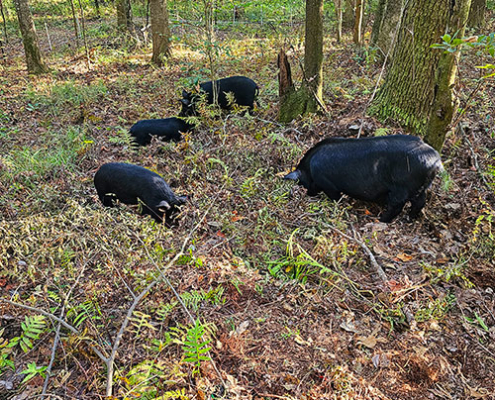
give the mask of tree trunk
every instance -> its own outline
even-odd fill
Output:
[[[167,0],[150,0],[150,6],[151,26],[152,36],[153,52],[151,62],[159,66],[162,65],[164,57],[169,57],[171,52],[170,47],[170,33],[168,15]]]
[[[277,61],[277,65],[279,69],[278,79],[279,83],[279,97],[281,98],[289,93],[289,92],[294,91],[294,85],[292,80],[290,63],[289,62],[285,52],[282,48],[279,53]]]
[[[305,48],[304,75],[304,81],[301,87],[298,91],[290,91],[281,98],[279,116],[279,120],[283,122],[288,122],[300,115],[308,113],[316,112],[322,102],[322,75],[323,53],[323,0],[306,0]]]
[[[334,0],[334,5],[336,14],[337,24],[337,42],[340,43],[342,39],[342,35],[343,15],[343,6],[342,1],[344,0]]]
[[[134,33],[132,17],[132,10],[130,0],[116,0],[117,16],[117,25],[120,30],[125,30],[131,34]]]
[[[369,113],[376,116],[382,121],[389,120],[395,121],[414,133],[419,135],[423,135],[430,131],[429,125],[432,114],[445,112],[443,119],[446,123],[447,110],[440,111],[441,105],[446,106],[440,98],[449,97],[445,93],[445,81],[452,82],[455,76],[454,64],[441,65],[442,54],[439,50],[431,49],[431,45],[440,41],[440,37],[447,32],[454,35],[461,26],[456,22],[471,0],[459,0],[454,3],[449,0],[440,0],[433,2],[429,0],[409,0],[406,6],[391,64],[384,82],[369,109]],[[446,132],[439,133],[444,137]],[[441,70],[436,76],[436,70]],[[431,107],[437,103],[438,107]]]
[[[454,53],[446,52],[442,52],[439,62],[435,77],[434,96],[428,123],[425,134],[425,141],[437,150],[440,151],[444,144],[445,138],[450,126],[455,109],[455,101],[452,89],[454,85],[457,73],[457,66],[459,59],[460,51]],[[471,0],[466,0],[462,1],[456,1],[449,15],[448,26],[452,35],[458,31],[458,38],[463,36],[469,12]]]
[[[343,0],[345,5],[343,12],[343,27],[346,29],[350,29],[354,27],[355,13],[355,0]]]
[[[101,17],[100,7],[99,0],[94,0],[94,3],[96,11],[97,19],[100,19]]]
[[[31,12],[29,6],[29,0],[14,0],[14,4],[15,6],[25,50],[28,73],[39,74],[49,72],[49,68],[45,64],[38,44],[38,40]]]
[[[356,0],[355,7],[355,16],[354,23],[353,38],[354,44],[358,45],[359,47],[362,43],[362,31],[364,11],[365,0]]]
[[[378,48],[381,56],[384,57],[388,54],[393,54],[393,47],[395,43],[393,39],[396,33],[401,16],[401,11],[405,0],[380,0],[378,6],[372,30],[371,38],[370,42],[371,46]]]
[[[487,0],[472,0],[471,3],[467,25],[468,27],[477,28],[482,27],[485,22],[485,15],[487,8]]]
[[[8,36],[7,32],[6,19],[2,0],[0,0],[0,14],[2,18],[3,24],[3,28],[5,40],[5,43],[8,44]]]

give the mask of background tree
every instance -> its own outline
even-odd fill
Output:
[[[471,0],[471,3],[467,25],[469,27],[475,28],[483,26],[485,22],[485,15],[487,8],[487,0]]]
[[[404,4],[404,0],[379,0],[372,31],[370,42],[371,46],[378,48],[380,55],[384,57],[388,54],[392,54],[393,50],[393,38],[396,32],[401,15],[401,11]]]
[[[457,32],[458,37],[462,35],[471,0],[460,0],[453,3],[448,0],[441,0],[434,2],[427,0],[409,0],[406,5],[392,61],[384,81],[368,112],[383,121],[392,119],[417,135],[425,135],[425,140],[439,150],[443,144],[447,127],[451,121],[453,109],[451,103],[452,97],[451,86],[456,74],[455,62],[456,54],[442,55],[441,50],[430,48],[432,44],[437,43],[447,31],[453,35]]]
[[[337,42],[340,42],[342,37],[343,16],[343,0],[334,0],[334,4],[336,16],[337,24]]]
[[[171,52],[170,47],[170,37],[169,18],[167,4],[167,0],[150,0],[150,12],[151,22],[152,40],[153,52],[151,62],[159,66],[162,65],[164,57],[169,57]]]
[[[134,30],[132,18],[132,10],[130,0],[116,0],[117,18],[117,25],[119,29],[123,29],[132,34]]]
[[[298,91],[290,90],[281,98],[279,116],[279,120],[283,122],[288,122],[300,115],[310,112],[316,112],[322,102],[322,75],[323,53],[323,0],[306,0],[305,46],[304,71],[304,80],[302,86]]]
[[[344,2],[343,19],[342,24],[343,22],[343,27],[346,29],[350,29],[354,27],[355,13],[355,0],[341,0]]]
[[[355,45],[361,45],[363,36],[362,31],[364,12],[365,0],[355,0],[355,15],[353,33],[353,39]]]
[[[40,48],[39,47],[38,40],[29,5],[29,0],[14,0],[14,2],[21,32],[26,58],[27,68],[29,73],[36,74],[45,73],[49,71],[48,66],[44,63]]]

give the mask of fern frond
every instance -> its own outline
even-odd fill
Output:
[[[194,325],[187,330],[186,339],[184,342],[183,347],[185,357],[184,361],[189,362],[194,364],[193,370],[193,374],[200,374],[201,361],[209,361],[210,357],[207,354],[211,348],[206,346],[211,342],[211,338],[204,339],[203,337],[205,330],[204,325],[197,319]]]

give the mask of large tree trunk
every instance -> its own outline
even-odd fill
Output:
[[[49,72],[49,68],[45,64],[38,44],[38,40],[31,12],[29,6],[29,0],[14,0],[14,2],[18,19],[25,51],[28,73],[39,74]]]
[[[382,121],[389,120],[395,121],[419,136],[431,132],[429,125],[431,115],[440,112],[439,108],[432,106],[438,102],[445,104],[440,98],[449,97],[445,92],[445,81],[452,82],[455,77],[454,63],[447,63],[448,67],[441,67],[442,52],[431,48],[431,45],[440,41],[440,37],[447,32],[453,35],[458,31],[466,17],[461,18],[471,0],[458,0],[454,3],[449,0],[438,0],[434,2],[427,0],[409,0],[404,11],[404,16],[400,28],[392,62],[384,82],[370,108],[369,113],[375,115]],[[448,115],[445,113],[444,124],[449,125]],[[445,136],[445,132],[438,132],[438,134]],[[435,73],[440,69],[439,75]]]
[[[425,134],[425,141],[437,150],[440,151],[444,144],[445,138],[450,126],[455,109],[455,100],[452,90],[457,74],[457,68],[460,52],[451,53],[449,52],[442,52],[435,75],[434,96],[428,123]],[[463,37],[469,10],[471,0],[458,1],[450,11],[448,23],[448,26],[452,35],[457,32],[458,37]]]
[[[279,120],[283,122],[288,122],[300,115],[317,111],[322,101],[322,74],[323,52],[323,0],[306,0],[305,48],[304,75],[304,81],[299,91],[290,91],[281,98],[279,116]]]
[[[485,15],[487,8],[487,0],[472,0],[471,3],[467,25],[469,27],[475,28],[482,27],[485,22]]]
[[[150,0],[150,6],[151,26],[152,36],[153,52],[151,62],[159,66],[162,65],[164,57],[169,57],[171,52],[170,47],[170,34],[168,13],[167,0]]]
[[[405,0],[379,0],[378,8],[376,12],[375,19],[372,29],[371,40],[370,42],[372,46],[378,48],[382,57],[384,57],[388,54],[392,54],[394,43],[393,38],[396,33],[401,16],[401,10]]]

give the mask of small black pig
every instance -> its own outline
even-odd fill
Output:
[[[318,143],[304,155],[296,170],[286,175],[284,179],[298,180],[300,185],[304,186],[311,196],[323,191],[331,199],[338,200],[343,193],[353,198],[386,205],[386,210],[381,214],[380,222],[391,222],[402,210],[407,201],[411,201],[410,217],[417,217],[425,204],[427,190],[437,173],[444,170],[438,153],[418,137],[405,135],[353,139],[339,138],[328,138]]]
[[[188,196],[176,196],[161,176],[154,172],[140,166],[123,163],[108,163],[101,166],[94,176],[94,182],[98,195],[104,206],[113,207],[115,198],[126,204],[138,204],[138,198],[143,204],[142,215],[148,214],[156,220],[162,222],[164,215],[167,223],[171,221],[173,212],[177,211],[177,206],[185,203]]]
[[[181,132],[183,133],[188,132],[194,128],[194,126],[179,118],[171,117],[172,118],[160,119],[140,120],[133,125],[130,129],[130,134],[134,137],[134,141],[139,145],[144,146],[150,144],[152,136],[156,136],[163,141],[181,141]]]
[[[245,106],[252,110],[254,106],[254,102],[259,89],[257,84],[251,79],[243,76],[233,76],[215,81],[218,95],[218,103],[221,108],[226,110],[230,109],[227,99],[226,93],[233,93],[236,105]],[[195,103],[198,101],[199,95],[183,91],[183,99],[181,99],[182,106],[181,117],[196,115]],[[200,90],[206,93],[206,98],[207,104],[213,104],[213,85],[211,80],[200,84]]]

